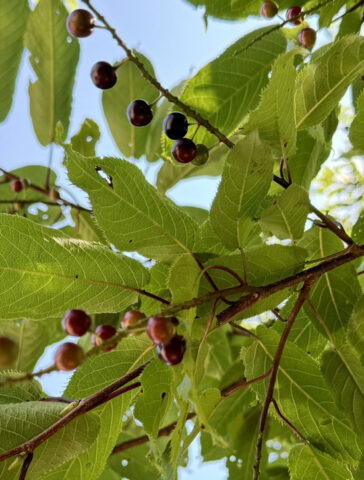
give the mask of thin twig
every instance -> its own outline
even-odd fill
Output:
[[[347,15],[351,13],[357,9],[361,6],[364,5],[364,0],[361,0],[354,5],[354,6],[349,9],[343,14],[337,17],[332,20],[331,24],[341,19]]]
[[[283,421],[283,422],[287,424],[289,428],[293,431],[296,436],[307,445],[310,443],[305,439],[305,438],[291,422],[284,416],[280,410],[278,405],[275,399],[273,397],[272,401],[272,405],[273,404],[278,415]]]
[[[32,453],[34,452],[29,452],[25,459],[23,463],[22,469],[19,478],[19,480],[25,480],[26,478],[27,473],[33,459],[34,454]]]

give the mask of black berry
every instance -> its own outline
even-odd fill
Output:
[[[261,15],[267,18],[272,18],[277,14],[279,10],[278,7],[274,1],[268,0],[263,3],[260,10]]]
[[[6,368],[12,366],[16,360],[19,352],[18,345],[14,341],[9,338],[5,336],[0,336],[0,368]]]
[[[315,44],[316,40],[316,31],[311,28],[305,28],[300,31],[300,32],[298,36],[299,41],[303,47],[308,48],[310,48]]]
[[[147,324],[146,330],[148,335],[155,344],[161,344],[168,343],[172,338],[175,334],[175,330],[176,320],[172,317],[150,317]]]
[[[128,106],[127,113],[128,118],[130,123],[134,126],[139,127],[143,127],[148,125],[152,121],[153,117],[153,113],[151,108],[149,104],[145,101],[140,99],[134,101]]]
[[[55,359],[55,365],[58,370],[67,371],[73,370],[79,366],[83,361],[85,357],[84,353],[81,347],[76,344],[70,342],[66,342],[60,346],[56,352]]]
[[[195,144],[192,140],[185,138],[176,141],[173,146],[172,153],[175,159],[180,163],[184,163],[184,164],[192,162],[195,158],[197,154],[197,149]]]
[[[286,15],[287,20],[291,20],[293,18],[297,16],[302,12],[302,8],[299,6],[293,6],[288,9]],[[301,23],[302,23],[303,19],[301,16],[300,18],[292,21],[293,24],[298,25]]]
[[[116,333],[116,328],[111,325],[105,324],[103,325],[99,325],[95,330],[96,337],[94,335],[92,340],[94,345],[97,346],[101,345],[104,341],[109,339],[113,337]],[[106,351],[110,351],[114,349],[117,345],[116,343],[107,348]]]
[[[95,64],[92,68],[91,72],[91,76],[92,80],[96,87],[103,89],[110,89],[116,84],[117,80],[116,70],[113,66],[106,62],[100,61]]]
[[[186,349],[186,344],[185,340],[182,336],[176,335],[169,342],[165,344],[158,345],[157,348],[158,355],[161,360],[168,365],[176,365],[180,363],[183,359],[184,354]]]
[[[83,9],[77,9],[70,14],[67,19],[67,27],[68,31],[72,36],[81,38],[82,37],[86,37],[90,35],[93,31],[94,27],[95,19],[92,14],[88,11]]]
[[[192,162],[193,165],[200,166],[204,165],[208,160],[209,158],[209,151],[207,147],[205,145],[201,144],[196,144],[197,153],[195,158]]]
[[[12,181],[11,186],[12,190],[17,193],[21,192],[23,189],[23,184],[22,180],[18,179],[16,179]]]
[[[188,122],[186,117],[181,113],[177,112],[173,112],[166,117],[164,121],[163,128],[164,132],[170,139],[177,140],[183,138],[187,134],[188,128]]]
[[[63,328],[67,334],[80,337],[84,335],[91,327],[91,319],[88,314],[81,310],[74,309],[67,312],[63,318],[62,323]]]
[[[121,323],[122,327],[124,328],[128,328],[137,324],[141,319],[145,318],[144,314],[141,312],[137,310],[132,310],[127,312],[126,312],[122,318]]]

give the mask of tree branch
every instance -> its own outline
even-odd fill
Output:
[[[314,277],[306,281],[292,310],[288,318],[285,329],[280,339],[273,361],[273,366],[261,414],[256,449],[256,455],[253,469],[254,471],[253,480],[258,480],[260,473],[260,464],[262,452],[263,439],[269,407],[273,399],[274,389],[283,352],[290,332],[300,310],[308,297],[311,288],[315,280]]]

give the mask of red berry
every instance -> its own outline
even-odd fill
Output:
[[[110,89],[116,84],[117,80],[116,70],[113,66],[106,62],[100,61],[95,64],[92,68],[91,72],[91,76],[92,80],[96,87],[103,89]]]
[[[102,340],[104,341],[107,340],[115,335],[117,331],[116,328],[111,325],[106,324],[104,325],[100,325],[96,328],[95,333],[98,336],[93,336],[92,340],[94,345],[97,346],[101,345],[103,343]],[[110,351],[114,349],[117,345],[117,343],[115,343],[107,348],[106,351]]]
[[[21,192],[23,189],[23,183],[20,179],[16,179],[12,181],[11,186],[12,190],[17,193]]]
[[[186,348],[186,344],[185,340],[182,336],[176,335],[171,339],[168,343],[157,346],[157,350],[159,357],[162,361],[168,365],[176,365],[182,361]]]
[[[55,359],[55,365],[58,370],[67,371],[73,370],[79,366],[83,361],[85,357],[84,353],[81,347],[76,344],[70,342],[66,342],[60,346],[56,352]]]
[[[141,319],[145,318],[144,314],[141,312],[137,310],[133,310],[125,313],[123,317],[122,316],[121,324],[123,328],[128,328],[137,324]]]
[[[185,138],[176,141],[173,146],[172,153],[175,159],[180,163],[184,163],[184,164],[192,162],[195,158],[197,154],[197,149],[195,144],[192,140]]]
[[[18,345],[14,341],[9,338],[5,336],[0,336],[0,368],[6,368],[12,366],[16,360],[19,352]]]
[[[272,18],[277,14],[279,10],[277,5],[276,4],[276,3],[271,0],[268,0],[263,3],[260,10],[261,15],[267,18]]]
[[[170,139],[177,140],[183,138],[187,134],[188,128],[188,122],[186,116],[179,112],[173,112],[166,117],[164,121],[163,128],[164,132]]]
[[[305,28],[300,31],[300,32],[298,37],[299,41],[303,47],[308,48],[310,48],[315,44],[316,40],[316,31],[311,28]]]
[[[68,31],[72,36],[81,38],[82,37],[86,37],[90,35],[93,31],[94,27],[95,19],[92,14],[88,11],[83,9],[77,9],[70,14],[67,19],[67,27]]]
[[[287,20],[290,20],[295,17],[299,15],[302,11],[302,7],[298,6],[293,6],[288,9],[286,15]],[[291,23],[298,25],[303,22],[303,17],[299,17],[301,18],[292,21]]]
[[[153,117],[153,113],[151,107],[145,100],[139,99],[133,101],[128,107],[127,111],[127,115],[130,122],[133,126],[139,127],[143,127],[148,125],[152,121]]]
[[[148,321],[146,329],[147,333],[151,339],[155,344],[163,344],[168,342],[171,340],[175,333],[176,320],[172,317],[150,317]]]
[[[84,335],[91,327],[91,320],[90,316],[81,310],[74,309],[74,310],[68,310],[63,318],[62,323],[63,328],[67,334],[80,337]]]

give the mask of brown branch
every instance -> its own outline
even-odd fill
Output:
[[[276,401],[273,397],[272,400],[272,404],[273,404],[278,415],[288,426],[298,438],[302,441],[307,445],[310,443],[305,439],[305,438],[291,422],[282,414]]]
[[[273,361],[273,366],[261,414],[259,426],[258,435],[256,446],[256,452],[255,461],[253,469],[254,471],[253,480],[258,480],[260,473],[260,465],[264,433],[268,414],[269,407],[273,399],[274,389],[284,348],[293,325],[300,310],[308,297],[311,288],[315,279],[313,278],[306,281],[292,310],[290,314],[284,331],[280,339]]]
[[[342,240],[349,245],[355,244],[354,243],[354,242],[351,238],[345,231],[343,228],[339,228],[336,223],[332,221],[325,215],[319,210],[311,204],[310,205],[311,210],[326,226],[326,227],[334,233]]]
[[[347,15],[351,13],[357,9],[361,6],[364,5],[364,0],[361,0],[354,5],[354,6],[349,9],[343,14],[338,17],[334,18],[331,22],[331,24],[341,19]]]
[[[23,463],[22,469],[19,478],[19,480],[25,480],[26,478],[27,473],[33,459],[33,453],[31,452],[29,452],[25,459]]]
[[[36,436],[20,445],[0,455],[0,462],[17,455],[27,452],[33,452],[36,448],[63,428],[74,419],[88,412],[100,404],[114,392],[141,375],[146,366],[151,362],[151,360],[146,362],[134,370],[125,375],[99,391],[81,400],[80,401],[77,406],[58,421]]]

